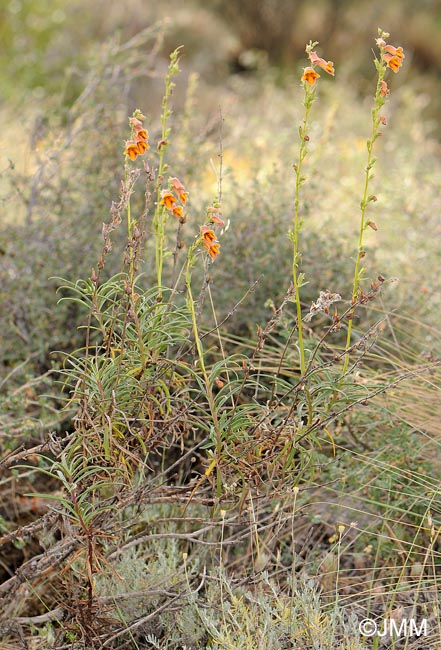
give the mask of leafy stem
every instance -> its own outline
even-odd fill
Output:
[[[155,258],[158,288],[160,291],[162,284],[163,263],[165,250],[165,227],[168,216],[166,208],[161,203],[161,191],[164,174],[167,170],[167,165],[165,162],[165,153],[169,143],[169,136],[171,130],[168,125],[168,121],[173,112],[169,107],[169,101],[175,87],[175,83],[171,80],[179,71],[179,58],[180,48],[176,48],[170,55],[170,62],[165,80],[165,92],[162,101],[161,126],[161,138],[158,144],[158,150],[159,154],[155,213],[153,219],[153,226],[155,234]]]
[[[293,244],[293,265],[292,269],[295,301],[296,305],[299,350],[301,374],[304,375],[306,370],[305,355],[303,336],[302,315],[300,296],[300,289],[302,285],[304,276],[299,271],[301,256],[299,249],[299,234],[301,229],[302,223],[300,219],[300,190],[305,178],[302,173],[302,169],[303,161],[308,152],[307,145],[309,140],[308,129],[308,123],[310,111],[315,97],[315,86],[311,87],[305,80],[303,83],[305,94],[304,104],[305,110],[302,124],[299,128],[300,144],[298,162],[294,165],[295,173],[295,186],[294,219],[293,230],[291,233],[291,237]]]
[[[366,143],[368,152],[364,178],[364,186],[362,198],[360,202],[360,222],[357,254],[354,271],[353,285],[351,297],[351,303],[353,306],[348,315],[348,326],[346,342],[346,350],[350,349],[351,343],[353,320],[360,285],[364,270],[362,266],[362,260],[365,255],[363,245],[364,237],[364,233],[371,223],[366,217],[366,213],[369,203],[376,200],[375,196],[369,194],[369,188],[370,182],[373,177],[373,169],[376,163],[376,159],[373,154],[374,148],[374,143],[381,134],[379,130],[381,122],[380,110],[385,103],[387,95],[383,88],[385,74],[387,65],[383,57],[384,48],[380,46],[380,58],[375,60],[378,76],[376,90],[372,112],[372,129],[371,134]],[[349,363],[349,359],[350,355],[348,351],[345,356],[343,367],[342,376],[346,373]]]

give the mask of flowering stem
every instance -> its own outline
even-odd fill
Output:
[[[300,203],[300,189],[306,178],[302,174],[302,163],[307,154],[307,143],[309,139],[307,132],[309,115],[311,107],[315,97],[315,87],[311,88],[306,81],[304,83],[305,97],[304,101],[305,111],[303,123],[299,128],[300,144],[298,163],[294,165],[296,177],[295,190],[295,200],[294,223],[293,230],[290,235],[293,243],[293,281],[297,315],[297,322],[301,375],[305,374],[306,367],[304,346],[300,294],[300,289],[303,283],[304,275],[298,273],[298,269],[301,257],[299,250],[299,234],[302,223],[300,219],[299,209]]]
[[[131,216],[131,197],[129,197],[127,204],[127,226],[128,230],[129,264],[129,271],[130,281],[133,286],[135,272],[134,255],[132,244],[133,228],[133,224]],[[126,184],[128,179],[128,173],[126,168]]]
[[[162,277],[165,242],[165,227],[168,215],[167,211],[160,202],[161,198],[161,185],[167,166],[164,160],[165,152],[169,143],[168,138],[170,133],[170,129],[167,124],[172,112],[168,107],[168,103],[173,91],[175,85],[172,81],[173,76],[179,72],[179,47],[170,56],[170,62],[167,74],[165,78],[165,91],[162,102],[161,127],[161,138],[158,144],[159,159],[158,161],[157,192],[156,207],[153,219],[153,226],[155,234],[155,260],[157,275],[157,282],[159,291],[161,290],[162,282]]]
[[[369,196],[369,183],[373,176],[372,170],[376,162],[376,158],[373,155],[374,144],[376,140],[381,134],[378,130],[381,122],[380,115],[380,111],[385,102],[385,96],[382,92],[382,84],[386,69],[386,64],[381,56],[380,59],[375,61],[378,73],[378,77],[375,98],[375,104],[372,110],[372,129],[371,136],[367,141],[367,149],[368,153],[365,171],[364,192],[360,203],[360,225],[358,243],[358,250],[355,265],[351,303],[354,305],[357,299],[361,280],[364,270],[361,266],[361,262],[365,254],[363,248],[363,241],[364,233],[370,222],[366,220],[366,211],[369,203],[376,200],[376,196]],[[349,350],[351,343],[353,316],[355,310],[355,306],[349,313],[348,318],[348,326],[346,342],[346,353],[343,367],[342,376],[346,373],[348,367],[350,354]],[[382,48],[379,49],[382,55]]]

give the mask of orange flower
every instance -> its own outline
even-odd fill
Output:
[[[176,191],[179,197],[180,201],[184,204],[187,202],[188,198],[188,192],[186,191],[184,186],[178,178],[174,177],[170,179],[170,183],[172,187],[173,190]]]
[[[181,206],[175,206],[172,210],[173,215],[181,219],[183,218],[183,207]]]
[[[397,73],[402,64],[403,60],[405,57],[403,49],[401,46],[396,48],[391,45],[385,45],[384,50],[383,56],[383,60],[387,63],[387,67],[389,67],[395,73]]]
[[[132,161],[136,159],[137,155],[141,154],[140,153],[138,146],[139,143],[132,141],[128,140],[130,141],[126,141],[126,148],[124,152],[124,154],[129,156],[129,157]]]
[[[177,192],[184,191],[185,189],[184,185],[182,183],[177,177],[172,177],[174,178],[170,178],[170,183],[173,189]]]
[[[390,54],[397,57],[402,60],[405,58],[404,52],[402,47],[401,46],[396,48],[394,46],[390,45],[386,45],[384,49],[384,50],[386,54]]]
[[[134,128],[137,131],[143,128],[142,122],[138,119],[134,117],[128,119],[130,123]]]
[[[138,109],[129,120],[129,121],[132,126],[132,134],[135,139],[126,141],[126,147],[124,152],[132,161],[136,159],[138,155],[143,155],[148,148],[149,150],[149,145],[147,141],[148,137],[148,133],[146,129],[144,129],[141,120],[146,118]]]
[[[387,81],[382,80],[381,83],[380,95],[383,97],[389,95],[390,91],[386,82]]]
[[[148,143],[144,140],[138,140],[137,138],[136,142],[139,155],[143,155],[148,148],[149,150],[149,146]]]
[[[138,140],[142,140],[146,141],[148,137],[148,133],[146,129],[138,129],[140,130],[136,130],[136,139]]]
[[[202,225],[200,229],[203,239],[203,241],[208,243],[211,244],[211,243],[216,241],[216,237],[214,231],[207,226],[208,225]]]
[[[169,191],[167,190],[163,190],[162,192],[160,204],[164,205],[168,210],[172,210],[173,208],[173,204],[177,202],[177,200],[173,194]]]
[[[335,73],[333,61],[327,61],[317,55],[316,52],[309,52],[309,58],[312,64],[313,65],[317,65],[328,73],[334,76]]]
[[[220,205],[216,206],[218,207],[210,206],[207,210],[207,216],[210,220],[213,224],[214,223],[222,228],[225,226],[225,222],[222,218],[222,214]]]
[[[389,54],[384,54],[383,57],[386,62],[388,67],[395,73],[397,73],[402,64],[402,59],[397,56],[393,56]]]
[[[224,227],[225,223],[222,217],[220,206],[216,207],[211,206],[207,208],[207,215],[211,222],[212,222],[220,226],[220,227]]]
[[[219,214],[220,213],[215,213],[211,214],[210,218],[212,222],[220,226],[220,227],[224,227],[225,226],[225,222],[224,221]]]
[[[219,243],[215,243],[211,245],[208,250],[208,254],[209,254],[211,259],[214,260],[220,252],[220,245]]]
[[[321,76],[319,74],[315,72],[313,68],[309,67],[306,67],[303,74],[300,81],[304,81],[312,85],[316,82],[315,81]]]
[[[214,231],[207,226],[203,225],[200,230],[202,235],[202,243],[206,249],[212,260],[214,260],[220,251],[220,245],[217,241]]]

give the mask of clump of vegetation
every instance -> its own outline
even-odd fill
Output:
[[[367,233],[377,233],[379,217],[373,217],[376,156],[387,119],[383,112],[391,94],[386,75],[399,72],[404,60],[403,48],[389,44],[389,34],[379,30],[374,62],[377,74],[366,153],[358,235],[351,247],[314,228],[310,199],[318,190],[307,161],[321,156],[314,107],[322,74],[335,75],[334,64],[318,55],[316,41],[306,45],[307,63],[300,76],[303,100],[289,209],[284,177],[273,201],[265,198],[279,174],[253,179],[249,195],[266,200],[267,224],[243,220],[251,212],[228,170],[221,115],[215,190],[192,189],[199,152],[186,170],[181,155],[194,140],[192,117],[194,95],[189,91],[182,119],[173,121],[172,104],[182,49],[170,55],[158,125],[137,108],[125,124],[124,165],[118,198],[112,204],[99,247],[92,238],[88,216],[100,168],[88,169],[88,185],[70,188],[80,211],[82,256],[33,301],[30,275],[20,278],[27,301],[6,291],[2,301],[10,301],[15,337],[2,366],[2,476],[5,509],[0,546],[4,550],[1,622],[5,643],[30,643],[37,648],[200,648],[366,648],[362,620],[425,618],[432,638],[438,633],[438,467],[428,461],[436,443],[428,422],[418,424],[404,407],[417,384],[428,387],[417,399],[437,399],[436,381],[441,363],[432,355],[423,361],[380,301],[383,287],[393,286],[392,278],[368,270]],[[43,211],[45,195],[59,197],[52,213],[57,234],[66,201],[64,175],[54,175],[38,194],[37,206]],[[48,304],[39,332],[55,329],[61,341],[54,361],[47,352],[55,339],[30,340],[31,323]],[[354,265],[332,260],[329,275],[314,272],[314,263],[331,250],[352,250]],[[107,114],[103,103],[99,116],[93,112],[97,140],[86,139],[93,152],[87,164],[104,158],[100,144]],[[259,265],[271,272],[264,288],[276,292],[252,309]],[[236,277],[249,285],[234,303],[217,283],[217,274],[231,283]],[[17,263],[10,248],[3,251],[10,277],[27,266],[23,253]],[[46,211],[33,224],[34,197],[28,199],[27,235],[49,220]],[[237,191],[231,203],[243,209],[236,232],[225,189],[227,182]],[[64,152],[75,166],[71,122],[67,120]],[[31,258],[51,242],[66,241],[64,236],[40,240]],[[105,72],[119,67],[120,48]],[[101,172],[113,188],[111,164]],[[91,272],[79,279],[86,257]],[[250,312],[259,316],[258,326],[250,322]],[[288,234],[281,231],[287,216]],[[53,319],[56,286],[58,303]]]

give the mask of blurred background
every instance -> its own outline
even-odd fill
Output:
[[[255,73],[267,66],[274,66],[282,79],[303,56],[305,44],[309,39],[320,41],[321,47],[339,68],[350,74],[357,73],[360,85],[372,76],[372,65],[366,53],[373,45],[373,36],[379,26],[391,33],[392,40],[398,39],[407,53],[407,75],[417,82],[419,90],[431,93],[432,109],[439,106],[439,85],[441,66],[441,2],[437,0],[391,0],[387,3],[380,0],[315,0],[227,0],[163,0],[159,2],[144,0],[97,0],[91,3],[86,0],[3,0],[0,10],[0,41],[2,101],[42,100],[45,95],[56,93],[67,104],[75,99],[76,79],[96,55],[97,46],[111,39],[120,42],[126,42],[157,21],[166,21],[166,32],[160,53],[165,56],[178,44],[184,46],[183,67],[199,71],[208,84],[224,83],[233,73]]]
[[[320,289],[334,290],[349,298],[366,148],[376,73],[372,60],[378,26],[391,33],[390,43],[404,47],[406,58],[401,71],[388,77],[392,90],[387,109],[388,125],[378,149],[379,160],[372,188],[380,199],[371,209],[380,230],[367,236],[367,281],[380,273],[401,278],[388,291],[387,308],[412,311],[432,324],[438,307],[440,211],[441,2],[437,0],[314,0],[192,0],[94,0],[3,0],[0,7],[0,342],[4,351],[4,371],[27,358],[39,373],[51,365],[51,350],[69,350],[81,343],[81,307],[72,303],[57,304],[57,276],[75,280],[89,275],[100,249],[101,223],[107,220],[111,201],[117,199],[123,168],[123,144],[128,135],[127,117],[138,107],[145,113],[153,142],[158,133],[164,78],[171,50],[182,45],[181,70],[173,100],[171,173],[180,177],[191,192],[186,239],[190,243],[218,189],[219,139],[223,144],[223,209],[232,226],[224,237],[214,279],[221,319],[257,279],[258,286],[227,323],[231,330],[250,333],[271,314],[271,302],[280,300],[289,285],[291,245],[286,235],[292,220],[293,181],[292,164],[298,152],[297,128],[302,112],[301,70],[307,63],[304,50],[308,40],[319,41],[318,54],[335,62],[336,78],[322,74],[312,117],[310,151],[303,197],[308,226],[303,233],[303,263],[309,282],[304,291],[305,304],[316,298]],[[108,274],[120,269],[118,254],[107,266]],[[147,243],[145,275],[152,273]],[[124,246],[124,233],[114,243]],[[138,207],[142,210],[142,187]]]

